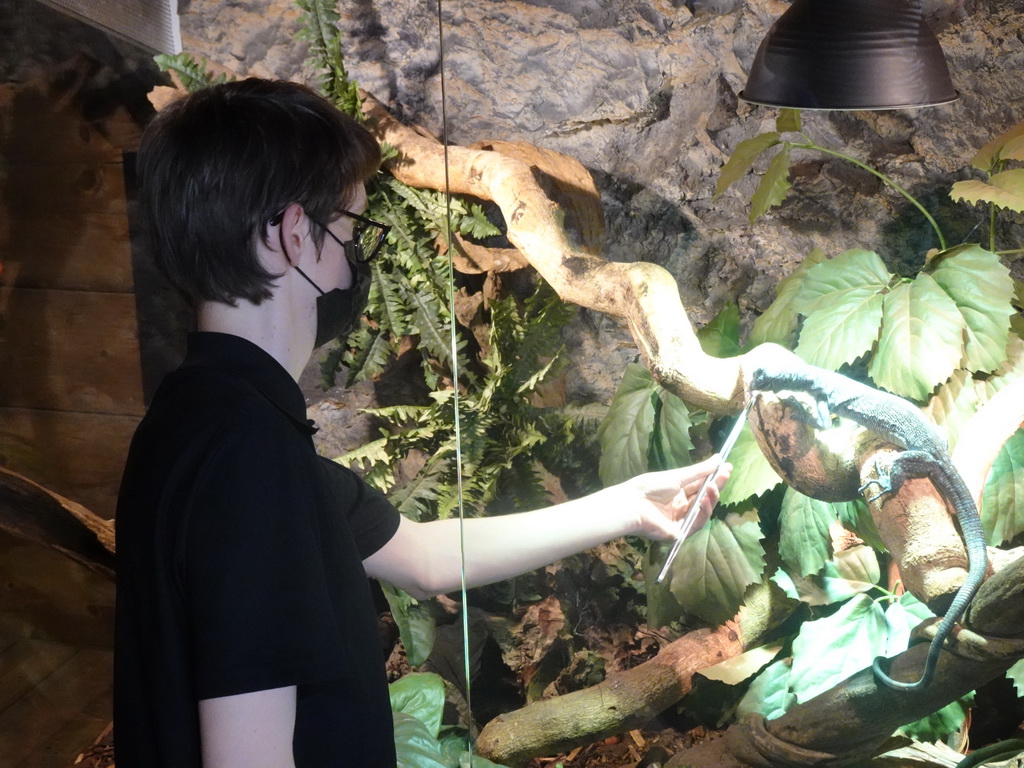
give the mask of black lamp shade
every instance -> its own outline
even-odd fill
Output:
[[[887,109],[928,106],[951,102],[959,97],[951,81],[945,58],[937,39],[926,24],[919,0],[797,0],[773,25],[756,54],[746,87],[739,95],[743,100],[771,106],[807,109]]]

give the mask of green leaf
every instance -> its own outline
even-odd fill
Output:
[[[389,685],[389,694],[393,713],[402,713],[413,717],[423,724],[432,738],[436,740],[441,724],[445,703],[445,686],[441,677],[432,673],[410,673]]]
[[[598,431],[601,453],[599,464],[599,475],[606,486],[614,485],[647,470],[651,436],[654,426],[656,384],[645,366],[632,362],[627,367],[608,412]]]
[[[821,260],[811,268],[792,300],[801,314],[808,315],[820,308],[836,302],[848,291],[869,288],[884,290],[893,281],[893,276],[886,268],[880,257],[874,252],[861,249],[850,249],[831,259]]]
[[[873,659],[884,651],[887,633],[885,617],[881,608],[868,596],[862,594],[854,597],[831,616],[814,621],[805,622],[793,644],[793,660],[790,686],[798,701],[802,703],[831,688],[872,663]]]
[[[962,429],[980,406],[988,397],[984,385],[980,385],[966,368],[954,372],[948,381],[941,385],[929,401],[925,410],[946,440],[949,447],[954,447]]]
[[[885,617],[888,633],[882,655],[891,656],[898,654],[907,649],[910,643],[912,630],[922,622],[934,616],[928,607],[914,597],[909,593],[905,593],[897,600],[892,601],[885,611]]]
[[[899,284],[884,298],[882,332],[877,351],[869,365],[869,375],[881,387],[899,395],[922,401],[928,398],[937,385],[947,380],[960,363],[963,355],[963,336],[965,322],[956,305],[929,274],[921,273],[913,282]]]
[[[158,54],[153,59],[162,70],[176,73],[186,91],[192,93],[207,87],[227,82],[228,78],[225,74],[215,75],[205,68],[206,60],[197,61],[191,54],[183,53],[179,54]]]
[[[446,759],[446,763],[453,768],[507,768],[472,752],[472,759],[470,763],[469,740],[468,735],[462,727],[454,728],[443,729],[440,739],[441,749]]]
[[[957,731],[965,722],[970,705],[973,700],[973,693],[957,701],[952,702],[926,717],[902,726],[897,729],[897,733],[921,742],[932,743],[941,740]]]
[[[831,504],[813,499],[791,488],[786,489],[780,513],[781,529],[779,551],[784,563],[801,576],[817,573],[823,569],[831,554],[830,525],[837,519]]]
[[[741,604],[746,587],[759,580],[764,568],[764,551],[760,543],[763,536],[755,513],[751,512],[744,515],[730,514],[723,520],[713,519],[685,541],[671,571],[670,590],[686,612],[714,625],[720,624],[733,617]]]
[[[998,207],[1016,212],[1024,212],[1024,169],[1014,169],[994,174],[989,178],[988,183],[977,180],[967,180],[953,183],[950,194],[955,201],[962,201],[973,204],[981,203],[989,203]]]
[[[725,506],[738,504],[752,497],[759,496],[778,485],[782,480],[767,461],[756,442],[749,427],[745,425],[728,459],[736,469],[724,487],[720,496],[720,503]]]
[[[789,179],[790,161],[790,146],[785,144],[782,150],[773,157],[752,198],[750,220],[754,222],[771,208],[780,204],[791,186]]]
[[[712,321],[696,332],[704,353],[712,357],[723,358],[734,356],[740,353],[741,349],[739,341],[740,335],[740,313],[738,305],[735,301],[728,301]]]
[[[814,248],[791,274],[777,284],[775,300],[753,323],[750,339],[751,346],[763,343],[776,343],[788,348],[792,347],[793,336],[796,329],[799,315],[793,304],[793,299],[800,290],[809,270],[817,264],[828,259],[823,249]]]
[[[1018,697],[1024,698],[1024,659],[1020,659],[1006,672],[1006,677],[1012,681],[1017,692]]]
[[[785,659],[769,665],[753,682],[737,707],[737,719],[742,718],[749,714],[759,714],[770,720],[780,717],[798,702],[790,687],[791,660]]]
[[[659,386],[656,390],[659,401],[656,425],[651,441],[652,469],[669,469],[685,465],[691,461],[691,452],[694,448],[689,432],[692,422],[689,409],[684,401],[672,393]]]
[[[967,333],[965,345],[966,367],[973,371],[993,372],[1005,359],[1009,336],[1010,318],[1014,311],[1011,302],[1014,292],[1014,285],[1008,268],[1003,265],[998,256],[976,245],[966,245],[940,256],[937,265],[931,273],[937,283],[955,302],[965,321]]]
[[[1013,539],[1024,530],[1024,431],[1018,430],[1006,443],[994,461],[985,486],[982,508],[982,522],[987,542],[992,546],[998,546]]]
[[[401,712],[393,712],[394,732],[397,761],[397,768],[451,768],[445,760],[439,743],[424,724],[414,716]]]
[[[1004,158],[1004,148],[1013,142],[1015,149],[1013,153],[1019,152],[1018,138],[1024,137],[1024,121],[1012,127],[1007,131],[986,143],[976,154],[971,161],[972,166],[987,173],[995,171]],[[1018,156],[1014,159],[1023,159]]]
[[[860,250],[848,250],[834,259],[821,262],[809,270],[794,298],[794,308],[806,316],[795,352],[810,363],[833,370],[853,361],[870,350],[878,338],[883,312],[884,296],[892,277],[876,253]]]
[[[766,133],[743,141],[738,145],[732,155],[723,167],[718,180],[714,194],[716,198],[726,191],[728,187],[747,173],[760,154],[780,142],[779,133]]]
[[[802,129],[801,120],[801,113],[799,109],[785,108],[780,110],[776,120],[776,129],[779,133],[792,132],[798,132]]]
[[[870,546],[862,545],[836,554],[834,559],[827,562],[819,575],[812,577],[791,577],[790,593],[801,601],[813,606],[829,605],[845,601],[858,594],[865,593],[876,587],[880,573],[876,553]]]
[[[387,583],[382,581],[380,585],[400,632],[400,637],[411,666],[418,667],[425,662],[433,647],[436,634],[436,622],[430,602],[419,602],[404,591]]]
[[[841,524],[845,528],[854,532],[869,546],[879,551],[887,550],[879,535],[866,503],[861,499],[847,502],[834,502],[833,506]]]

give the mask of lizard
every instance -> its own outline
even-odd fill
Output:
[[[967,576],[957,591],[932,639],[921,678],[911,683],[894,680],[882,668],[883,657],[876,657],[871,667],[877,678],[891,688],[902,690],[919,690],[930,684],[944,642],[966,609],[984,580],[988,565],[986,543],[978,511],[972,495],[951,461],[944,441],[916,406],[903,398],[874,388],[838,373],[789,359],[785,364],[775,366],[768,364],[758,366],[751,373],[750,391],[787,391],[808,393],[815,401],[815,413],[809,414],[811,422],[820,430],[830,427],[832,414],[849,419],[903,449],[896,457],[887,473],[861,487],[862,493],[875,483],[880,492],[870,500],[898,492],[904,481],[910,478],[928,478],[952,507],[957,517],[967,552],[969,565]]]

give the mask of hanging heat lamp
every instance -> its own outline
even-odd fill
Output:
[[[920,0],[796,0],[776,22],[760,45],[741,99],[757,104],[804,109],[872,110],[931,106],[948,103],[959,97],[951,81],[945,58],[935,35],[926,24]]]

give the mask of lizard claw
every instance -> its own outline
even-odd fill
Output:
[[[863,494],[867,489],[873,485],[877,485],[880,490],[877,494],[867,499],[869,503],[873,502],[877,500],[888,493],[891,493],[893,489],[890,475],[888,471],[882,469],[876,457],[874,463],[874,467],[877,477],[869,480],[859,487],[858,491]]]

